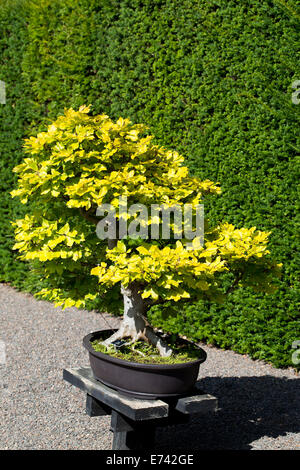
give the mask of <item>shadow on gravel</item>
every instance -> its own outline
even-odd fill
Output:
[[[160,450],[180,449],[199,450],[221,449],[248,450],[252,448],[251,443],[263,437],[269,437],[274,438],[285,435],[289,432],[294,433],[300,432],[300,405],[299,401],[300,389],[300,382],[298,378],[293,379],[279,378],[271,376],[263,376],[259,377],[229,377],[225,378],[217,377],[209,377],[202,380],[204,391],[217,397],[219,402],[219,410],[216,414],[192,418],[190,424],[157,430],[157,444],[155,449]]]

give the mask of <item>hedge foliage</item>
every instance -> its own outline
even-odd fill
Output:
[[[24,214],[24,208],[10,197],[9,193],[17,180],[16,176],[12,171],[15,165],[21,161],[24,155],[21,146],[23,137],[30,132],[30,125],[34,118],[29,99],[22,75],[22,71],[20,66],[27,41],[26,20],[27,12],[22,1],[1,0],[0,5],[0,80],[6,83],[6,104],[0,104],[0,166],[1,170],[0,187],[0,278],[1,282],[11,282],[18,287],[24,287],[24,279],[28,270],[26,266],[17,260],[17,254],[11,251],[13,239],[13,231],[10,221]]]
[[[201,178],[220,182],[224,194],[206,205],[205,211],[214,222],[221,220],[248,227],[255,225],[261,230],[272,231],[271,248],[276,260],[283,263],[283,275],[276,295],[261,296],[247,290],[235,292],[225,305],[192,304],[176,316],[161,320],[161,312],[153,312],[153,321],[173,331],[179,331],[193,338],[272,362],[276,366],[291,366],[292,342],[300,338],[299,307],[299,254],[298,245],[299,217],[297,193],[297,178],[299,174],[299,107],[291,102],[292,83],[300,77],[298,64],[300,11],[292,0],[141,0],[64,0],[49,0],[31,1],[1,0],[0,5],[0,40],[1,59],[0,79],[7,83],[7,105],[0,105],[1,121],[1,224],[0,228],[1,252],[0,280],[33,290],[37,280],[11,252],[12,234],[9,221],[21,212],[8,193],[15,181],[11,168],[22,159],[22,138],[32,132],[45,129],[45,125],[66,107],[92,103],[95,114],[105,112],[115,120],[120,116],[149,125],[159,144],[174,148],[185,156],[191,170]]]

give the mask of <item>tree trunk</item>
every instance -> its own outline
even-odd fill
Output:
[[[126,288],[122,286],[121,290],[124,300],[124,315],[119,329],[109,338],[102,342],[105,346],[109,346],[115,341],[120,339],[131,338],[131,344],[141,339],[149,343],[157,348],[161,356],[166,357],[170,356],[172,353],[172,349],[158,336],[154,333],[153,328],[149,325],[144,316],[149,306],[142,298],[139,292],[138,286],[132,284]]]

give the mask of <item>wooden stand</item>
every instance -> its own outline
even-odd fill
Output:
[[[155,442],[155,431],[157,427],[188,423],[191,415],[217,411],[217,400],[214,396],[203,393],[199,387],[199,383],[196,383],[194,390],[187,396],[182,397],[158,399],[151,400],[135,398],[115,390],[94,379],[90,367],[67,369],[63,370],[63,379],[86,393],[86,412],[90,417],[107,415],[111,415],[111,430],[114,434],[112,450],[152,449]]]

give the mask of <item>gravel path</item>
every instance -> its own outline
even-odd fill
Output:
[[[6,364],[0,363],[0,420],[1,424],[0,439],[0,449],[111,449],[112,435],[109,429],[109,417],[89,418],[85,413],[85,399],[84,394],[62,380],[62,368],[88,365],[88,356],[81,343],[84,335],[94,330],[117,325],[118,320],[109,316],[70,308],[63,311],[47,302],[35,300],[31,295],[23,294],[5,285],[0,285],[0,338],[6,345]],[[218,397],[220,409],[216,415],[193,420],[191,424],[158,430],[156,450],[165,451],[179,449],[193,450],[210,449],[280,449],[285,450],[300,449],[299,376],[292,370],[280,370],[263,363],[235,353],[201,345],[208,353],[207,360],[200,369],[204,390]]]

